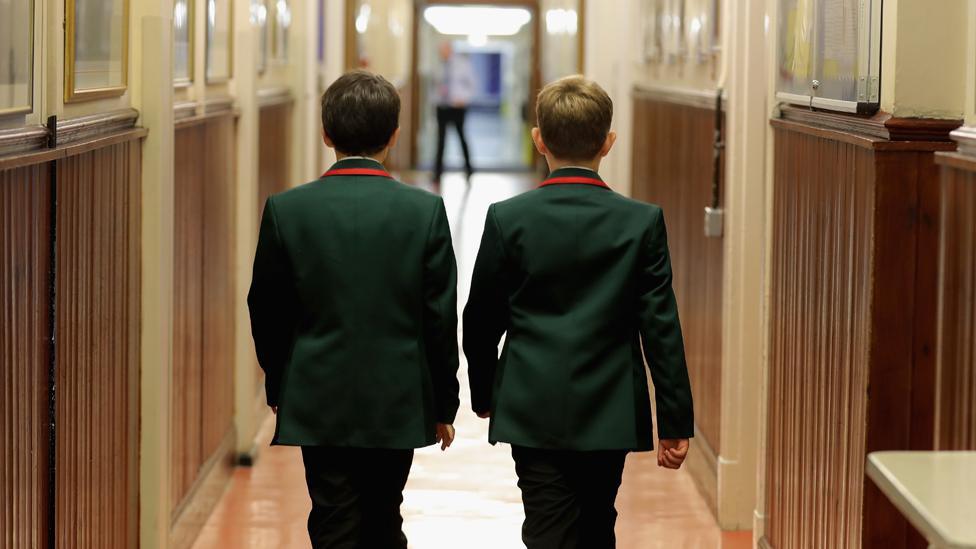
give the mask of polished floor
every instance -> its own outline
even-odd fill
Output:
[[[402,509],[411,549],[504,549],[521,547],[520,534],[522,510],[509,447],[487,445],[487,423],[477,418],[468,408],[469,398],[463,388],[461,411],[456,422],[457,440],[446,453],[434,448],[419,450],[415,458]],[[238,468],[228,489],[194,545],[195,549],[227,548],[309,548],[305,525],[310,503],[305,486],[300,452],[297,448],[265,447],[253,468]],[[687,548],[692,549],[743,549],[751,546],[751,533],[721,533],[688,474],[657,468],[654,453],[630,454],[626,465],[624,483],[617,500],[619,515],[617,529],[619,549]],[[525,176],[478,174],[470,187],[458,176],[445,177],[443,192],[451,223],[459,262],[459,301],[464,302],[488,205],[528,189],[533,182]],[[265,445],[274,429],[270,417],[260,436]]]

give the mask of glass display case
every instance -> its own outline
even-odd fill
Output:
[[[882,0],[779,0],[777,35],[778,46],[777,69],[777,98],[785,102],[822,109],[856,113],[870,113],[878,110],[880,102],[881,19]]]

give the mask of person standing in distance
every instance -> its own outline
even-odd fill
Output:
[[[444,169],[443,162],[447,128],[449,124],[454,126],[459,137],[465,164],[466,175],[469,181],[474,171],[471,161],[469,149],[464,130],[464,124],[468,108],[476,90],[476,78],[470,59],[465,55],[456,55],[450,42],[446,41],[440,44],[439,51],[441,62],[441,70],[436,91],[437,105],[436,114],[437,118],[438,134],[433,182],[436,186],[440,184]]]

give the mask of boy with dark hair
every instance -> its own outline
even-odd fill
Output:
[[[400,100],[396,89],[382,77],[359,70],[339,78],[321,98],[324,144],[335,149],[338,161],[318,180],[268,198],[263,213],[248,303],[258,360],[266,375],[267,403],[278,416],[273,444],[301,446],[312,507],[307,526],[314,548],[407,548],[399,507],[415,449],[440,442],[444,450],[454,439],[453,422],[459,405],[455,258],[444,205],[441,198],[396,182],[381,164],[397,141]]]
[[[552,172],[539,189],[490,206],[463,321],[464,352],[468,360],[473,409],[480,417],[491,417],[489,441],[511,443],[526,515],[521,537],[528,548],[614,548],[615,501],[627,452],[653,450],[651,410],[644,358],[655,387],[659,440],[658,465],[677,470],[685,458],[694,428],[691,394],[674,294],[665,225],[661,208],[616,195],[596,172],[617,138],[610,130],[613,106],[609,96],[595,83],[578,76],[551,83],[539,94],[533,140]],[[503,333],[507,334],[500,360],[497,347]]]

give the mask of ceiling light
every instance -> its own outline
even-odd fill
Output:
[[[457,35],[512,36],[519,32],[523,26],[531,21],[532,15],[527,9],[463,6],[432,6],[424,9],[424,19],[436,29],[440,34]]]

